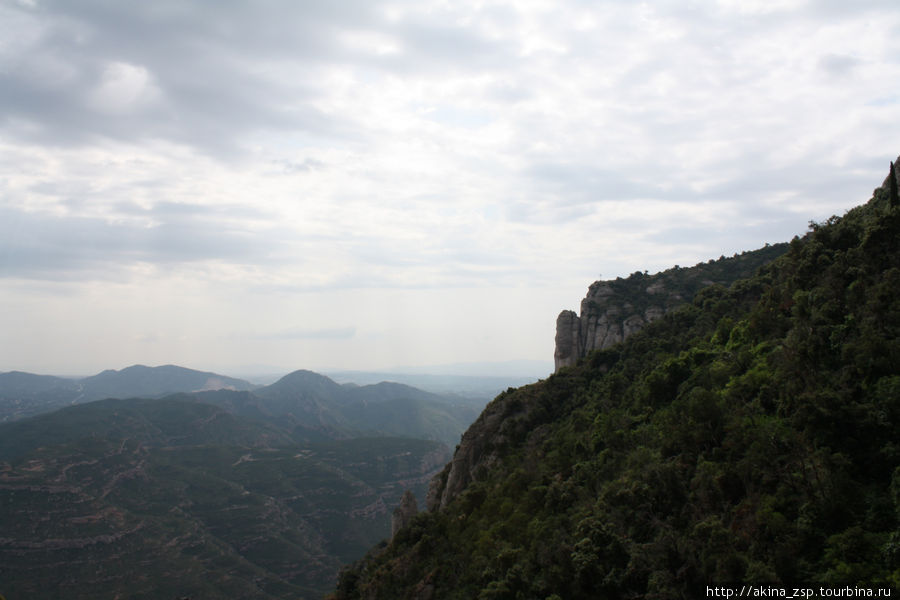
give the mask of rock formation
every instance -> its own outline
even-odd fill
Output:
[[[392,514],[391,527],[391,535],[392,539],[400,529],[408,525],[412,519],[418,514],[418,509],[417,502],[414,495],[410,490],[406,490],[401,499],[399,506],[395,508]]]
[[[572,365],[593,351],[609,347],[624,340],[676,307],[691,300],[700,289],[715,284],[728,286],[738,279],[749,277],[762,265],[783,253],[787,248],[787,244],[774,244],[757,250],[698,264],[688,268],[676,267],[653,275],[637,272],[624,279],[597,281],[590,285],[586,297],[581,301],[580,316],[570,310],[561,311],[557,319],[554,357],[555,370]]]
[[[555,360],[557,369],[574,364],[589,352],[607,347],[625,339],[668,312],[691,299],[698,290],[713,284],[729,285],[736,280],[752,275],[758,267],[783,254],[789,246],[783,243],[685,268],[677,267],[652,275],[637,272],[627,278],[594,282],[582,302],[580,316],[572,311],[562,311],[557,320]],[[482,413],[463,435],[451,461],[431,480],[426,498],[427,511],[437,511],[445,507],[479,477],[479,473],[489,470],[500,460],[504,447],[523,437],[532,425],[532,416],[544,410],[539,401],[524,402],[514,393],[504,392],[487,405]],[[552,404],[553,400],[543,399]]]
[[[663,316],[667,310],[684,302],[679,292],[667,290],[663,282],[652,277],[635,274],[627,280],[593,282],[581,304],[581,316],[570,310],[563,310],[557,319],[554,359],[555,370],[572,365],[592,351],[606,348],[620,342],[643,328],[646,324]],[[630,281],[635,278],[646,279],[648,284],[636,290],[631,286],[624,287],[616,284],[623,281]]]
[[[522,416],[523,410],[531,407],[512,406],[506,400],[508,393],[504,392],[487,405],[482,413],[463,435],[451,461],[430,482],[426,500],[427,511],[436,511],[446,506],[474,480],[476,467],[490,467],[497,458],[497,448],[503,446],[510,438],[508,429],[514,422],[514,417]]]
[[[876,195],[881,191],[886,194],[888,198],[889,206],[894,207],[900,205],[900,193],[898,193],[898,183],[900,183],[900,170],[897,166],[900,162],[900,155],[896,160],[891,162],[888,176],[885,179],[881,187],[875,190]]]

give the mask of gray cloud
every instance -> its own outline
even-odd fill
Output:
[[[179,207],[164,204],[153,211],[141,211],[128,207],[133,214],[178,215],[178,219],[167,219],[152,225],[131,221],[118,221],[100,218],[38,214],[10,208],[0,208],[0,277],[82,281],[100,279],[118,279],[122,269],[142,262],[167,267],[206,261],[226,261],[233,264],[275,263],[285,250],[278,237],[251,233],[232,223],[225,223],[214,218],[215,212],[196,206]]]
[[[582,290],[599,271],[607,276],[699,260],[788,239],[813,219],[823,219],[867,198],[886,173],[900,108],[900,16],[893,1],[733,2],[580,2],[495,4],[401,0],[397,2],[182,1],[135,2],[47,0],[0,2],[0,275],[8,283],[0,300],[16,307],[36,297],[61,307],[54,285],[94,298],[94,304],[67,299],[64,307],[102,324],[122,303],[124,330],[136,319],[130,309],[149,285],[165,300],[189,284],[197,315],[168,330],[162,317],[129,333],[160,332],[160,340],[178,340],[182,329],[219,342],[236,321],[263,332],[280,332],[279,323],[340,323],[362,294],[386,298],[372,314],[415,331],[396,348],[415,348],[421,339],[443,339],[443,329],[496,327],[498,320],[485,312],[457,323],[429,317],[450,312],[442,301],[493,287]],[[373,333],[363,310],[353,327],[293,328],[257,340],[299,339],[347,342],[341,353],[320,360],[337,364]],[[495,337],[510,340],[560,307],[532,307],[530,293],[515,327]],[[19,324],[23,347],[48,316],[35,309],[35,322]],[[230,307],[227,316],[205,315],[204,301]],[[162,316],[161,300],[143,309]],[[172,305],[167,316],[180,317],[185,307]],[[221,344],[196,351],[226,353]],[[408,298],[435,298],[420,307]]]
[[[356,327],[351,326],[347,327],[321,328],[288,328],[274,332],[264,333],[258,333],[236,334],[232,337],[238,339],[260,341],[280,341],[303,340],[348,340],[354,338],[357,332]]]
[[[8,132],[45,143],[83,144],[98,136],[125,140],[166,139],[187,143],[215,155],[238,151],[247,134],[266,130],[340,135],[341,126],[310,103],[318,95],[313,84],[317,63],[337,51],[333,38],[335,19],[345,26],[369,13],[362,4],[346,15],[308,4],[270,3],[268,9],[280,12],[280,19],[271,19],[271,11],[226,2],[207,12],[202,5],[168,2],[127,6],[112,2],[44,2],[30,12],[24,26],[40,32],[32,46],[22,50],[0,73],[0,107]],[[291,67],[282,78],[254,61],[271,61],[274,68]],[[115,70],[125,71],[126,77],[104,82],[116,76]],[[126,80],[130,68],[133,81]]]
[[[828,74],[834,76],[846,76],[852,73],[862,62],[859,58],[851,56],[838,54],[829,53],[819,59],[819,66]]]
[[[99,0],[87,2],[44,1],[35,8],[17,7],[20,25],[35,32],[33,43],[12,57],[0,58],[0,114],[6,131],[20,138],[53,144],[85,144],[99,137],[131,141],[162,139],[188,144],[219,158],[242,153],[250,136],[265,132],[291,133],[353,139],[361,134],[352,128],[352,115],[332,115],[317,108],[323,93],[317,82],[324,66],[369,64],[377,69],[403,73],[461,67],[485,70],[499,67],[509,60],[511,49],[464,27],[419,20],[390,24],[373,3],[355,2],[329,7],[324,3],[261,2],[248,5],[230,2],[220,3],[211,11],[203,4],[168,1],[131,5]],[[398,40],[400,53],[380,58],[365,48],[353,48],[341,42],[342,34],[381,33]]]

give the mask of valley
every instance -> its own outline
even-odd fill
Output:
[[[75,598],[158,597],[317,598],[334,586],[339,568],[390,535],[391,512],[407,489],[424,500],[429,480],[450,458],[449,444],[456,442],[477,409],[453,404],[453,400],[399,384],[381,383],[368,386],[343,386],[310,371],[297,371],[266,387],[172,366],[153,368],[138,366],[78,381],[16,373],[0,374],[9,422],[0,427],[0,592],[9,597]],[[93,395],[135,390],[135,394],[207,387],[211,379],[233,389],[183,391],[154,398],[129,397],[87,401]]]

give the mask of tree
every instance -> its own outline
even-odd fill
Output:
[[[889,180],[889,199],[890,207],[896,207],[900,202],[898,202],[898,187],[894,164],[893,162],[890,163]]]

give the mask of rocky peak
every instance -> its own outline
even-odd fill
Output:
[[[580,315],[570,310],[563,310],[557,318],[554,358],[555,370],[572,365],[591,352],[609,347],[624,340],[674,308],[691,300],[696,292],[714,283],[728,286],[736,280],[751,276],[759,267],[783,253],[787,248],[787,244],[775,244],[754,251],[697,264],[689,268],[676,267],[653,275],[637,272],[624,279],[594,281],[580,305]]]
[[[392,539],[400,529],[408,525],[412,519],[418,514],[418,509],[417,502],[414,495],[411,490],[406,490],[402,497],[399,505],[394,510],[392,514],[391,527],[391,535]]]
[[[638,273],[626,280],[598,281],[589,286],[587,296],[581,301],[580,316],[570,310],[562,311],[557,319],[556,344],[554,355],[555,370],[572,365],[592,351],[606,348],[620,342],[641,329],[648,323],[661,317],[669,309],[683,302],[681,295],[675,290],[667,290],[662,280],[647,281],[648,285],[624,286],[620,282],[629,282],[633,279],[654,279]]]

